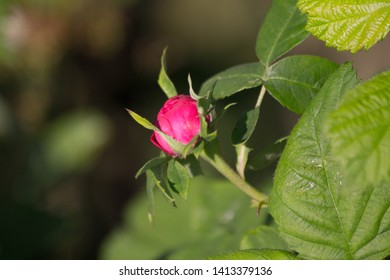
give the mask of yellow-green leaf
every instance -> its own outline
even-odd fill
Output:
[[[298,6],[302,12],[307,13],[308,21],[306,29],[321,40],[325,41],[327,46],[334,47],[340,50],[348,50],[354,53],[363,48],[367,50],[377,42],[383,39],[390,30],[390,0],[329,0],[325,1],[321,0],[299,0]]]

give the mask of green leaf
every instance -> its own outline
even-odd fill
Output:
[[[166,170],[167,169],[162,167],[164,166],[158,166],[147,170],[147,176],[151,179],[153,179],[155,184],[162,194],[165,199],[174,207],[176,207],[175,199],[172,196],[165,182],[166,178],[165,176]]]
[[[230,68],[224,71],[217,74],[206,81],[201,87],[199,96],[204,96],[208,94],[215,99],[222,99],[230,96],[242,90],[257,87],[261,85],[262,81],[262,76],[264,71],[264,67],[260,64],[256,62],[257,63],[249,63],[236,66]]]
[[[348,50],[354,53],[363,48],[368,49],[376,43],[384,38],[390,29],[390,0],[329,0],[325,1],[315,0],[300,0],[298,5],[302,12],[307,13],[308,21],[306,29],[321,40],[325,41],[327,46],[334,47],[341,51]]]
[[[146,170],[146,191],[148,203],[148,219],[150,223],[153,223],[154,221],[155,206],[154,199],[154,194],[155,180],[153,175],[151,171],[150,170]]]
[[[199,176],[203,174],[202,169],[198,160],[195,154],[195,150],[194,148],[194,153],[186,158],[184,159],[175,159],[177,160],[184,166],[187,171],[187,172],[191,179],[192,178]]]
[[[146,119],[142,117],[136,113],[130,110],[126,109],[132,118],[138,123],[144,127],[150,130],[152,130],[159,134],[169,145],[176,153],[179,157],[186,157],[187,155],[190,151],[191,145],[197,140],[195,139],[187,145],[183,144],[176,140],[172,137],[166,134],[160,130]]]
[[[288,137],[284,137],[269,145],[258,153],[250,160],[247,167],[253,170],[260,170],[268,166],[274,162],[279,159],[285,147]]]
[[[100,258],[107,259],[171,259],[175,260],[182,259],[205,259],[209,256],[218,254],[227,248],[238,250],[243,235],[253,228],[253,225],[262,224],[268,216],[268,209],[263,209],[257,217],[255,210],[248,207],[249,198],[226,180],[212,178],[210,177],[199,176],[192,179],[190,194],[187,200],[177,199],[178,208],[169,207],[160,195],[155,194],[155,215],[153,228],[146,218],[145,211],[148,204],[145,193],[141,192],[135,199],[130,200],[124,210],[122,226],[111,232],[103,242]],[[270,188],[270,182],[262,185],[266,188]]]
[[[141,167],[138,171],[135,176],[136,179],[145,172],[149,169],[160,165],[164,163],[167,159],[164,155],[163,157],[157,157],[150,160]]]
[[[196,145],[196,146],[192,152],[192,154],[196,157],[194,158],[198,159],[201,153],[204,149],[205,143],[204,145],[204,141],[200,141],[200,143]]]
[[[188,78],[187,78],[189,86],[189,90],[190,96],[193,98],[191,99],[198,100],[203,97],[198,95],[197,95],[193,89],[192,84],[192,80],[190,74],[188,74]]]
[[[299,260],[296,256],[290,252],[282,250],[262,249],[249,249],[243,250],[235,251],[210,257],[208,258],[211,260]]]
[[[341,162],[348,176],[347,181],[356,186],[363,184],[367,184],[378,185],[385,181],[390,184],[390,71],[387,71],[361,84],[349,92],[342,100],[341,104],[335,112],[331,113],[330,118],[327,120],[328,132],[331,143],[333,155]]]
[[[390,254],[390,186],[383,185],[377,188],[369,186],[352,191],[344,186],[342,181],[343,175],[338,162],[332,157],[329,140],[324,133],[324,124],[329,113],[335,109],[346,92],[356,85],[357,81],[350,65],[342,65],[328,80],[303,115],[291,134],[276,171],[274,186],[270,198],[270,209],[278,225],[282,236],[287,242],[290,248],[300,253],[304,258],[313,259],[372,259],[383,258]]]
[[[188,194],[190,185],[190,178],[189,176],[186,168],[176,160],[172,160],[168,162],[167,176],[171,189],[185,199],[187,199]]]
[[[235,147],[237,157],[236,168],[239,174],[243,178],[245,178],[245,170],[249,154],[252,149],[246,146],[245,144],[250,137],[254,131],[259,117],[260,111],[260,107],[256,106],[255,108],[245,112],[241,114],[232,132],[231,139],[232,143]]]
[[[126,109],[127,111],[134,120],[139,124],[145,128],[151,130],[156,131],[160,130],[156,127],[145,118],[144,118],[133,111]]]
[[[297,0],[274,0],[271,7],[266,16],[262,24],[257,37],[256,48],[256,53],[261,62],[264,66],[268,66],[281,56],[303,41],[309,34],[305,29],[306,17],[302,15],[296,6]]]
[[[203,115],[200,115],[200,122],[201,126],[200,131],[200,136],[204,139],[208,141],[211,141],[216,138],[217,132],[216,130],[210,133],[209,130],[209,123],[208,123]]]
[[[264,84],[269,93],[284,106],[295,113],[302,114],[313,98],[318,92],[326,80],[339,66],[339,65],[326,59],[315,56],[298,55],[288,57],[272,65],[266,73]]]
[[[238,103],[230,103],[225,106],[224,107],[218,114],[217,112],[217,115],[215,119],[213,119],[213,123],[217,123],[224,115],[227,111],[229,109],[237,104]]]
[[[255,248],[258,249],[271,249],[288,250],[288,246],[284,240],[280,237],[278,232],[275,228],[268,226],[260,226],[255,229],[251,230],[245,235],[241,241],[240,248],[242,250]]]
[[[259,117],[260,111],[260,107],[256,107],[252,109],[247,111],[240,115],[240,116],[232,132],[231,139],[233,145],[235,145],[244,144],[250,137],[255,129]]]
[[[166,71],[166,58],[167,46],[163,51],[161,59],[161,68],[158,80],[158,83],[161,88],[167,96],[169,98],[173,97],[177,95],[177,92],[175,87],[173,83],[170,79]]]

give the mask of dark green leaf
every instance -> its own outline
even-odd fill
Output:
[[[202,138],[208,142],[209,142],[213,140],[217,137],[217,130],[211,131],[210,130],[209,126],[209,122],[206,121],[205,117],[201,116],[200,117],[200,122],[201,126],[200,133],[199,133],[201,137]]]
[[[276,171],[274,185],[270,198],[270,209],[278,225],[282,236],[293,250],[298,251],[304,258],[313,259],[381,259],[390,254],[390,185],[385,185],[375,188],[368,186],[352,191],[344,186],[342,169],[337,161],[332,157],[330,143],[324,132],[324,125],[328,114],[335,109],[346,92],[355,86],[358,82],[350,65],[344,65],[331,76],[305,112],[291,134]]]
[[[257,87],[261,85],[262,81],[262,76],[264,71],[264,67],[260,64],[256,62],[257,63],[249,63],[236,66],[230,68],[222,72],[221,72],[207,80],[202,86],[200,90],[200,95],[203,96],[209,94],[215,99],[221,99],[232,95],[242,90]]]
[[[305,29],[306,21],[306,17],[302,15],[296,6],[297,0],[273,0],[272,5],[265,18],[258,33],[256,45],[256,53],[262,64],[268,66],[278,58],[303,41],[309,34]]]
[[[299,260],[296,256],[290,252],[282,250],[260,249],[250,249],[246,250],[235,251],[231,252],[210,257],[208,258],[211,260]]]
[[[202,169],[198,160],[195,154],[193,154],[184,159],[175,159],[177,160],[185,167],[190,178],[195,178],[193,177],[199,176],[203,174]]]
[[[298,56],[291,56],[284,59],[271,66],[268,72],[267,70],[264,84],[269,93],[284,106],[295,113],[302,114],[313,98],[318,92],[326,80],[339,66],[339,65],[326,59],[315,56],[306,56],[300,55]]]
[[[331,140],[332,151],[334,156],[341,162],[348,176],[347,180],[355,188],[365,184],[379,185],[384,181],[390,182],[390,71],[387,71],[358,86],[352,90],[343,98],[340,106],[335,112],[331,113],[330,117],[327,122],[329,136]]]
[[[255,108],[245,112],[241,114],[233,130],[231,138],[232,144],[235,145],[243,144],[247,141],[254,131],[259,117],[260,109],[259,107],[255,107]]]
[[[288,138],[286,137],[285,137],[268,146],[263,150],[256,154],[256,156],[249,161],[248,166],[250,169],[254,170],[258,170],[262,169],[266,167],[274,162],[279,159],[285,147]]]
[[[147,172],[149,177],[154,180],[155,184],[160,191],[163,195],[164,198],[174,207],[176,207],[175,200],[172,196],[169,190],[165,181],[167,180],[166,177],[166,168],[162,168],[162,166],[158,166],[145,171]]]
[[[175,87],[173,83],[170,79],[166,71],[166,54],[167,48],[165,48],[162,55],[161,60],[161,68],[158,80],[158,83],[161,88],[167,96],[169,98],[173,97],[177,95],[177,92]]]
[[[190,179],[186,168],[177,161],[176,160],[172,160],[168,162],[167,177],[171,189],[185,199],[187,199],[188,194],[190,185]]]
[[[168,159],[164,156],[162,157],[157,157],[150,160],[141,167],[138,171],[135,176],[136,179],[145,172],[149,169],[160,165],[166,161]]]

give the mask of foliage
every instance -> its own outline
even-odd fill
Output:
[[[129,206],[126,211],[124,225],[108,238],[103,246],[102,258],[107,259],[205,259],[209,256],[216,255],[222,251],[245,248],[242,244],[252,242],[260,247],[266,244],[261,245],[256,241],[248,241],[247,234],[251,234],[256,226],[264,223],[269,215],[267,210],[262,211],[259,216],[253,215],[253,211],[249,211],[248,198],[229,183],[223,180],[212,179],[202,176],[191,179],[191,188],[187,201],[177,201],[177,208],[166,207],[165,199],[160,195],[156,195],[154,204],[156,215],[152,226],[145,217],[145,205],[147,198],[142,196]],[[275,241],[274,248],[285,248],[279,238]],[[267,230],[268,239],[272,241],[273,237]],[[272,227],[262,226],[265,230]]]
[[[324,1],[310,0],[299,0],[298,5],[301,11],[307,13],[308,17],[308,22],[305,28],[320,39],[325,41],[328,46],[335,47],[339,50],[348,50],[354,53],[363,48],[368,49],[386,36],[390,28],[390,0],[333,0]]]
[[[258,61],[234,66],[218,73],[204,82],[197,95],[189,78],[191,97],[196,100],[202,127],[199,132],[200,141],[191,143],[194,150],[182,146],[178,157],[161,156],[146,163],[136,175],[146,172],[149,203],[149,217],[156,213],[154,187],[183,215],[177,221],[166,221],[172,228],[171,232],[180,240],[173,244],[168,234],[160,236],[153,243],[136,233],[138,225],[120,231],[114,239],[115,249],[108,248],[106,257],[119,257],[114,253],[124,244],[137,246],[138,250],[146,250],[146,245],[152,253],[143,255],[143,258],[205,258],[207,254],[211,259],[383,259],[390,255],[390,91],[390,73],[384,72],[363,83],[357,79],[357,74],[349,62],[341,65],[320,57],[304,55],[284,56],[293,48],[302,42],[310,33],[326,41],[327,45],[354,52],[362,48],[368,49],[387,34],[390,28],[389,1],[364,0],[332,1],[299,0],[274,0],[258,32],[255,49]],[[228,222],[234,229],[234,243],[222,243],[231,232],[226,228],[214,236],[221,204],[242,203],[240,197],[230,196],[230,190],[221,191],[209,181],[206,189],[200,185],[190,187],[193,163],[203,158],[240,190],[252,198],[252,204],[261,214],[268,205],[278,229],[258,224],[244,234],[239,227],[239,221],[233,219]],[[261,119],[261,104],[267,91],[280,105],[301,116],[290,135],[266,147],[248,147],[249,139],[256,142],[252,135]],[[219,114],[223,114],[231,104],[218,113],[217,103],[243,91],[240,97],[245,98],[245,90],[260,87],[258,99],[252,108],[241,113],[232,132],[231,141],[236,151],[236,171],[223,160],[217,137]],[[271,190],[255,188],[245,177],[247,170],[261,170],[279,158]],[[166,71],[164,49],[159,84],[169,98],[177,93]],[[206,222],[193,217],[193,209],[201,209],[207,213],[213,213]],[[132,118],[149,129],[157,130],[149,121],[132,112]],[[201,224],[208,229],[202,233],[190,229],[192,222]],[[213,199],[206,206],[195,205],[198,199]],[[181,205],[172,193],[176,193],[188,202]],[[190,227],[179,233],[184,223]],[[171,139],[172,148],[176,146],[175,139]],[[133,257],[123,253],[120,257]],[[170,215],[160,212],[158,216]]]
[[[370,80],[363,83],[349,92],[342,100],[340,105],[329,117],[327,121],[329,138],[332,138],[332,154],[342,163],[349,181],[355,179],[353,182],[361,184],[369,184],[378,185],[383,182],[390,183],[390,158],[386,156],[390,154],[390,71],[382,73]]]

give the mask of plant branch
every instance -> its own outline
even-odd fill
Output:
[[[266,92],[266,87],[265,89],[264,84],[261,88],[257,101],[255,107],[256,108],[260,107],[261,104],[263,99]]]
[[[221,156],[214,154],[211,158],[204,150],[200,155],[202,159],[203,159],[209,163],[225,177],[239,189],[253,199],[260,203],[264,205],[268,204],[268,196],[261,192],[256,189],[243,179],[225,162]]]

